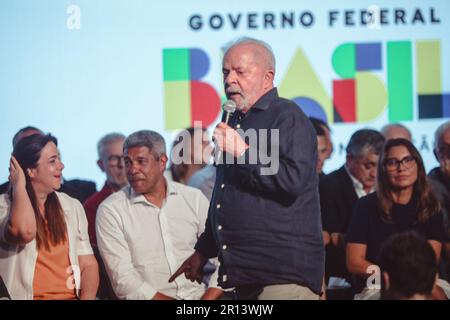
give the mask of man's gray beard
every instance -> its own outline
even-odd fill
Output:
[[[241,104],[239,106],[237,103],[236,108],[240,111],[247,111],[249,108],[248,103],[246,99],[243,99]]]

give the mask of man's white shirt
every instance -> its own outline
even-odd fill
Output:
[[[114,291],[119,298],[126,299],[150,299],[158,292],[179,299],[199,299],[206,290],[205,286],[186,279],[184,275],[179,276],[174,282],[168,283],[169,278],[194,251],[194,247],[198,238],[204,230],[209,204],[207,198],[198,190],[166,179],[167,187],[167,196],[160,209],[147,200],[144,195],[135,193],[132,188],[128,186],[110,196],[99,206],[96,217],[96,229],[98,246]],[[217,269],[211,278],[209,287],[218,287],[217,280]]]
[[[349,169],[345,166],[346,171],[350,178],[353,184],[354,189],[356,194],[357,194],[358,199],[371,193],[375,191],[375,186],[373,186],[369,192],[366,192],[362,183],[355,177],[351,174]]]

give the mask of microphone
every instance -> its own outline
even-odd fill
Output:
[[[223,113],[222,118],[222,122],[228,124],[229,121],[232,115],[235,111],[237,106],[236,107],[236,103],[232,100],[227,100],[222,106]],[[215,160],[214,161],[215,165],[218,165],[221,160],[222,156],[222,150],[219,149],[216,144]]]
[[[223,113],[224,111],[222,119],[224,119],[224,123],[228,124],[229,120],[231,116],[235,111],[237,106],[236,107],[236,103],[232,100],[228,100],[222,105]]]

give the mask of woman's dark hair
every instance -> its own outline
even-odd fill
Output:
[[[387,156],[391,148],[400,146],[404,146],[409,152],[414,159],[417,166],[417,179],[414,185],[414,189],[413,194],[418,196],[416,215],[416,221],[422,223],[428,220],[433,215],[439,212],[440,208],[440,204],[432,192],[428,182],[424,165],[421,155],[411,142],[403,138],[387,140],[382,153],[379,159],[377,174],[377,186],[378,206],[384,219],[388,221],[392,221],[391,213],[391,209],[394,202],[392,194],[393,189],[389,181],[388,174],[385,165],[387,160]]]
[[[55,245],[65,242],[67,230],[62,208],[55,192],[50,193],[47,197],[45,204],[45,219],[39,208],[34,190],[27,169],[36,168],[41,155],[42,150],[48,143],[52,142],[57,146],[57,139],[50,135],[34,134],[22,139],[14,146],[13,155],[20,165],[24,172],[26,180],[26,190],[31,202],[35,214],[37,231],[36,236],[37,246],[39,249],[43,246],[49,251],[51,243]],[[10,190],[10,196],[12,200],[12,190]]]

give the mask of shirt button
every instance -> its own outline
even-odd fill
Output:
[[[224,250],[228,249],[227,248],[227,245],[223,245],[222,248]]]
[[[227,275],[223,275],[222,280],[224,282],[228,281],[227,280]]]
[[[240,128],[240,124],[237,124],[236,127],[238,130]]]
[[[217,204],[216,208],[218,209],[222,206],[220,204]]]
[[[221,184],[221,188],[222,190],[225,186],[225,184]]]
[[[220,230],[222,230],[222,226],[220,225],[218,225],[217,229]]]

